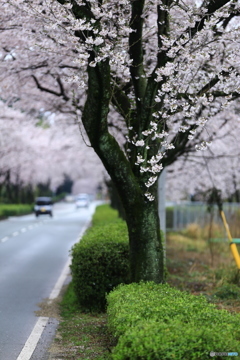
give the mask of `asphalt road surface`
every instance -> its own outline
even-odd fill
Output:
[[[0,222],[0,360],[16,360],[36,323],[37,319],[35,312],[39,310],[38,304],[49,297],[69,257],[69,251],[74,243],[78,241],[81,230],[90,220],[96,204],[92,203],[88,209],[76,209],[75,204],[68,204],[60,203],[53,206],[53,219],[47,215],[43,215],[36,218],[33,214],[20,217],[13,217]]]

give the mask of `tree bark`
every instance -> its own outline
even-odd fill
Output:
[[[139,198],[136,204],[134,204],[127,206],[126,213],[126,219],[128,227],[129,236],[130,258],[130,264],[131,280],[134,282],[138,282],[142,280],[147,281],[153,281],[157,283],[161,283],[165,281],[164,277],[165,273],[164,268],[164,257],[162,243],[161,239],[160,224],[158,213],[158,203],[155,199],[152,203],[146,199]]]

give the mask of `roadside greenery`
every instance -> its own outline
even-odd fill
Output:
[[[81,360],[79,359],[88,360],[109,360],[110,350],[112,339],[107,328],[107,318],[106,313],[102,313],[84,312],[79,306],[78,300],[74,291],[72,282],[65,292],[60,305],[60,311],[61,319],[54,345],[50,351],[50,359],[54,359],[59,358],[67,360]]]
[[[60,323],[54,346],[50,351],[50,359],[63,356],[65,360],[75,359],[78,360],[82,359],[87,360],[105,360],[110,359],[111,349],[113,345],[113,337],[109,332],[107,326],[107,316],[105,312],[99,312],[99,310],[104,310],[106,302],[105,297],[105,291],[109,284],[109,279],[112,275],[113,281],[123,276],[117,272],[121,269],[127,270],[126,252],[127,248],[126,226],[124,222],[118,218],[118,213],[107,205],[102,205],[97,208],[92,220],[92,227],[87,231],[82,239],[73,249],[75,260],[73,261],[72,270],[75,274],[75,281],[71,282],[64,293],[60,306],[60,313],[62,320]],[[110,251],[123,248],[123,252],[119,251],[120,259]],[[116,266],[117,261],[116,273],[115,275],[109,265]],[[85,262],[86,264],[77,266],[77,260]],[[118,237],[122,237],[122,241],[117,241]],[[106,265],[107,258],[111,263]],[[80,267],[84,273],[80,275]],[[107,243],[111,250],[107,250]],[[95,255],[99,261],[94,260]],[[113,241],[112,248],[110,242]],[[104,270],[104,264],[107,266]],[[96,287],[93,282],[98,285]]]
[[[2,219],[6,218],[10,216],[14,216],[23,215],[30,213],[33,211],[33,206],[28,204],[0,204],[0,219]]]
[[[196,296],[173,288],[167,284],[159,285],[152,282],[137,284],[121,285],[107,296],[108,302],[108,320],[110,329],[119,341],[113,351],[112,360],[143,359],[156,360],[163,359],[168,360],[172,359],[181,360],[204,360],[209,358],[209,353],[213,350],[220,353],[223,348],[225,352],[237,351],[239,344],[240,332],[238,327],[240,316],[231,314],[225,310],[218,310],[214,304],[209,304],[204,296]],[[220,355],[215,359],[223,359]]]
[[[196,232],[189,229],[183,234],[172,233],[167,235],[167,254],[168,284],[161,285],[150,282],[118,285],[107,297],[108,303],[108,314],[101,312],[93,312],[91,308],[79,306],[79,300],[72,282],[65,293],[61,305],[61,314],[62,318],[56,339],[58,359],[62,357],[66,360],[74,359],[95,360],[157,360],[161,359],[192,360],[207,360],[211,351],[220,352],[225,351],[234,352],[238,351],[240,335],[239,324],[240,316],[236,312],[240,312],[239,289],[239,277],[227,245],[225,250],[221,248],[221,252],[217,252],[216,261],[212,267],[207,241],[197,236],[190,237],[189,234],[194,235]],[[92,223],[92,227],[85,235],[91,234],[91,229],[109,225],[119,224],[118,214],[107,205],[97,207]],[[215,356],[216,360],[224,359],[220,356]],[[99,236],[99,242],[105,241]]]
[[[105,205],[97,209],[93,219],[93,226],[88,230],[79,243],[75,244],[72,250],[72,263],[71,267],[73,286],[78,300],[81,307],[86,310],[105,311],[106,303],[106,299],[105,295],[120,283],[129,283],[129,254],[127,230],[125,222],[117,218],[117,212],[114,212]]]
[[[94,226],[98,226],[100,225],[114,223],[119,220],[118,216],[118,212],[119,211],[115,210],[108,205],[107,204],[103,204],[103,205],[97,207],[92,219],[92,227]]]
[[[3,219],[5,219],[10,216],[17,216],[24,215],[32,213],[34,208],[34,204],[32,203],[30,204],[0,204],[0,220]],[[64,193],[57,195],[56,197],[55,195],[52,199],[54,203],[59,201],[63,199],[64,198],[66,194]]]

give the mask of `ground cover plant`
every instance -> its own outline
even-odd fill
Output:
[[[231,314],[225,310],[218,310],[214,304],[209,303],[203,295],[196,296],[172,287],[167,284],[161,285],[150,282],[137,284],[121,285],[108,295],[108,322],[111,330],[118,340],[117,346],[113,350],[112,359],[117,360],[140,359],[157,360],[161,359],[196,360],[208,359],[213,348],[217,352],[223,351],[232,352],[237,350],[239,345],[240,333],[238,325],[240,320],[240,316]]]
[[[240,312],[240,298],[230,294],[232,293],[237,294],[240,284],[240,274],[237,268],[231,253],[228,242],[220,242],[212,244],[211,250],[207,238],[203,235],[207,233],[206,229],[201,229],[195,224],[181,233],[176,233],[172,232],[167,234],[167,255],[168,283],[181,290],[186,290],[196,295],[202,294],[211,301],[217,304],[218,308],[224,308],[230,311],[235,311]]]

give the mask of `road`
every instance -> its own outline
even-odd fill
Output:
[[[66,263],[69,256],[69,251],[75,242],[78,241],[79,235],[82,229],[91,218],[93,212],[96,204],[92,203],[88,209],[76,209],[74,204],[68,204],[60,203],[54,205],[53,214],[53,219],[46,215],[36,218],[33,214],[20,217],[13,217],[0,222],[0,360],[16,360],[28,338],[37,320],[37,318],[34,312],[39,310],[38,304],[49,296],[55,285]]]

